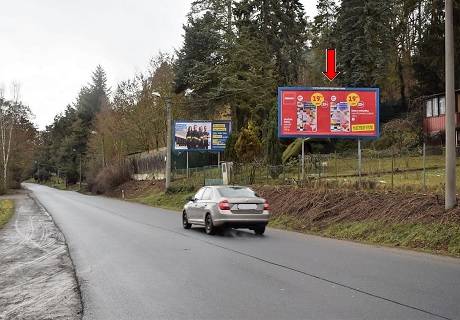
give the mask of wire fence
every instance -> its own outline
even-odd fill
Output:
[[[443,192],[445,167],[444,147],[429,147],[423,148],[375,151],[377,150],[362,150],[360,162],[357,151],[327,154],[309,154],[292,160],[288,163],[276,166],[269,165],[258,162],[252,163],[234,163],[231,172],[231,183],[245,185],[289,185],[323,187],[344,187],[364,189],[377,189],[411,191],[422,191]],[[174,169],[172,178],[176,185],[200,187],[206,184],[218,183],[222,179],[221,166],[209,166],[205,167],[184,169]],[[460,187],[460,173],[457,173],[457,187]],[[456,166],[460,166],[459,160]]]

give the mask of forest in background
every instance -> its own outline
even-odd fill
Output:
[[[37,134],[34,158],[29,160],[30,170],[23,169],[19,176],[26,177],[31,175],[40,180],[47,180],[53,174],[61,174],[69,184],[78,181],[82,162],[84,177],[90,184],[111,167],[119,165],[127,155],[160,148],[166,146],[166,127],[165,98],[171,99],[174,119],[232,119],[233,133],[227,144],[226,159],[243,162],[258,160],[274,165],[281,163],[282,153],[291,141],[280,141],[277,137],[277,86],[320,86],[381,87],[381,103],[382,137],[371,144],[373,148],[384,149],[403,142],[409,148],[422,142],[419,105],[413,103],[417,97],[442,92],[444,87],[444,0],[344,0],[340,1],[322,0],[317,1],[317,14],[310,18],[299,0],[193,0],[185,25],[182,47],[173,53],[159,53],[150,61],[149,68],[118,84],[116,88],[107,88],[107,76],[101,65],[96,68],[88,85],[81,89],[76,99],[43,131]],[[342,73],[331,83],[324,77],[326,48],[337,48],[337,69]],[[455,0],[456,61],[460,61],[460,3]],[[332,141],[334,147],[344,149],[351,147],[354,142]],[[457,87],[460,82],[460,63],[455,66]]]

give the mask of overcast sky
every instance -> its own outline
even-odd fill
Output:
[[[117,82],[131,77],[137,72],[145,70],[150,59],[160,51],[171,52],[180,47],[183,33],[182,26],[190,6],[191,0],[21,0],[1,0],[0,21],[0,85],[6,88],[6,98],[10,97],[10,86],[12,82],[19,82],[21,86],[21,98],[32,110],[35,115],[35,122],[40,129],[51,123],[55,115],[65,109],[66,105],[74,102],[80,88],[89,82],[91,73],[99,63],[107,71],[109,87],[116,88]],[[312,17],[316,9],[316,0],[302,0],[308,16]]]

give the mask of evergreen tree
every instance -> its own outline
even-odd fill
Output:
[[[416,96],[438,93],[444,91],[445,87],[445,65],[444,20],[444,1],[440,0],[424,0],[423,15],[427,23],[423,26],[414,59],[413,67],[416,81],[416,85],[413,91]],[[456,85],[460,86],[460,47],[460,1],[454,1],[454,20],[455,66],[455,75]]]
[[[177,53],[178,57],[175,68],[176,77],[175,81],[176,87],[176,93],[188,91],[191,98],[191,108],[202,110],[204,114],[212,114],[213,110],[216,105],[213,99],[212,91],[220,84],[221,75],[219,68],[223,61],[222,49],[224,42],[222,35],[219,31],[219,20],[215,13],[208,11],[201,17],[195,18],[189,14],[188,23],[184,28],[185,33],[183,46]]]
[[[252,120],[259,125],[262,125],[271,107],[275,102],[276,82],[276,74],[274,70],[275,66],[271,59],[269,51],[262,39],[257,37],[244,28],[240,28],[233,50],[231,57],[224,67],[224,75],[222,81],[222,103],[226,102],[231,105],[233,122],[233,126],[237,131],[241,128],[245,126],[248,121]]]
[[[392,16],[391,5],[391,1],[365,0],[343,0],[339,12],[337,23],[337,28],[339,31],[337,42],[338,56],[338,69],[342,72],[341,76],[342,84],[348,86],[377,86],[381,80],[385,78],[385,73],[387,70],[387,63],[388,53],[391,47],[391,30],[390,21]]]
[[[336,27],[338,8],[335,0],[318,0],[317,6],[317,14],[314,18],[312,26],[312,47],[318,47],[324,50],[328,48],[335,48],[336,40],[334,34]]]
[[[269,51],[269,55],[273,57],[276,68],[277,81],[278,85],[292,85],[297,84],[299,77],[299,73],[307,40],[307,21],[305,17],[304,7],[299,0],[285,0],[281,1],[277,0],[243,0],[236,5],[235,12],[236,28],[243,28],[258,38],[263,40]]]

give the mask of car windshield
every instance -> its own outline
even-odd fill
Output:
[[[220,194],[224,197],[233,198],[248,198],[256,197],[256,195],[254,191],[248,188],[238,187],[226,187],[222,188],[219,188],[218,190]]]

